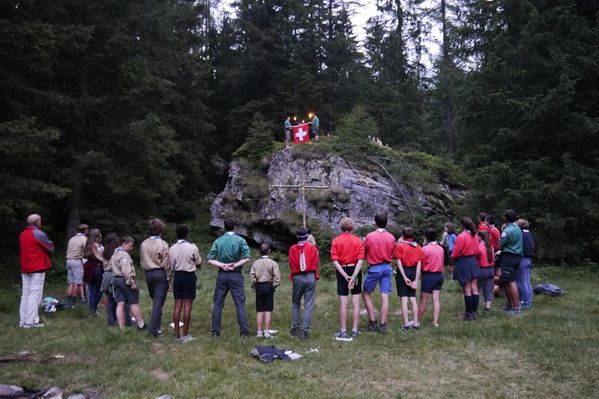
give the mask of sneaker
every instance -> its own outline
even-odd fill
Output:
[[[45,324],[43,323],[36,323],[32,324],[26,324],[21,327],[25,329],[36,328],[40,328],[45,327]]]
[[[464,321],[473,321],[474,319],[473,314],[469,312],[466,312],[457,317],[459,320]]]
[[[308,332],[303,332],[301,336],[300,335],[300,340],[308,340],[310,337],[310,333]]]
[[[478,318],[478,312],[474,311],[476,312],[471,312],[471,315],[474,321],[475,320]]]
[[[484,307],[486,308],[482,309],[485,311],[483,312],[487,312],[491,311],[491,308]]]
[[[401,330],[404,331],[408,331],[413,327],[409,324],[404,324],[403,326],[402,324]]]
[[[181,337],[180,340],[183,343],[188,343],[195,340],[195,338],[190,335],[188,335]]]
[[[263,335],[265,339],[269,339],[273,338],[273,337],[269,330],[265,330]]]
[[[351,338],[350,338],[346,332],[347,331],[339,331],[339,332],[335,334],[335,339],[338,341],[350,341],[353,339]]]
[[[240,333],[240,338],[249,338],[250,335],[249,332],[245,331]]]
[[[527,304],[523,304],[520,306],[520,310],[523,311],[531,310],[533,308],[533,304],[531,303],[525,303]]]
[[[145,330],[147,329],[147,325],[145,323],[144,325],[140,327],[141,326],[137,325],[137,330]]]
[[[220,333],[215,331],[212,331],[211,334],[211,338],[215,339],[220,337]]]
[[[299,329],[294,327],[290,331],[290,335],[296,337],[300,337],[300,333]]]
[[[352,331],[351,337],[355,339],[359,337],[361,333],[360,332],[359,330],[356,330]]]
[[[520,310],[518,309],[512,309],[505,311],[505,314],[511,316],[519,315],[520,314]]]
[[[431,325],[435,328],[438,328],[439,326],[439,324],[438,323],[434,323]]]
[[[260,331],[257,331],[256,337],[259,338],[263,338],[264,336],[264,335],[263,331],[259,330]]]
[[[512,309],[511,306],[510,306],[506,304],[506,306],[505,304],[502,308],[502,310],[507,311]]]
[[[378,327],[378,332],[382,334],[386,334],[387,332],[387,325],[386,323],[384,324],[381,323]]]

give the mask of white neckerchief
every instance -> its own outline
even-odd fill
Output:
[[[230,235],[230,236],[235,234],[234,233],[233,231],[228,231],[230,232],[226,232],[225,234]]]
[[[381,233],[386,231],[386,229],[384,228],[377,228],[377,231]]]
[[[188,242],[188,241],[184,239],[179,239],[181,240],[177,240],[177,244],[182,244],[180,243]]]
[[[153,235],[155,236],[150,236],[151,239],[156,240],[161,239],[161,236],[159,235]]]

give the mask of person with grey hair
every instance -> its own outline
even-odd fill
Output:
[[[40,323],[38,310],[43,293],[45,274],[46,270],[51,269],[51,260],[49,254],[54,252],[54,244],[41,229],[42,223],[41,215],[32,214],[27,217],[27,226],[21,234],[19,238],[20,244],[20,258],[22,278],[22,293],[20,307],[20,321],[19,326],[22,328],[43,327],[44,323]]]
[[[159,219],[153,219],[149,221],[149,227],[150,237],[143,241],[140,247],[140,253],[141,265],[145,273],[149,294],[153,302],[152,311],[148,332],[150,336],[158,337],[162,335],[161,326],[162,310],[166,299],[167,293],[172,285],[172,268],[168,261],[169,253],[169,246],[161,237],[164,227],[164,223]]]

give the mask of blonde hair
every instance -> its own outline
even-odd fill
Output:
[[[346,231],[348,232],[353,230],[354,226],[353,221],[352,219],[348,217],[344,217],[341,221],[340,226],[342,231]]]

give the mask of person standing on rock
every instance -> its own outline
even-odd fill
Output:
[[[230,291],[235,305],[241,337],[249,337],[249,325],[246,313],[245,306],[244,278],[241,271],[243,266],[249,262],[251,254],[247,242],[241,237],[233,232],[237,224],[230,219],[224,221],[225,234],[216,240],[213,244],[208,256],[209,263],[219,269],[217,276],[213,300],[214,302],[212,320],[212,328],[211,335],[215,338],[220,336],[221,328],[222,309],[227,295]]]
[[[149,227],[150,237],[143,241],[140,247],[141,266],[145,272],[146,280],[150,297],[153,303],[152,312],[148,333],[152,336],[157,337],[161,334],[161,326],[162,310],[166,299],[167,293],[172,285],[172,270],[168,261],[169,251],[169,246],[161,237],[164,227],[164,223],[159,219],[152,219],[149,223]]]
[[[22,328],[43,327],[44,323],[40,323],[38,310],[42,297],[46,270],[51,269],[51,262],[49,254],[54,252],[54,244],[41,229],[42,223],[41,215],[33,214],[28,216],[27,221],[27,226],[21,234],[19,238],[20,244],[20,258],[22,278],[22,293],[20,305],[20,319],[19,326]]]
[[[360,299],[362,291],[362,274],[361,270],[365,255],[364,245],[361,239],[351,233],[354,228],[353,219],[346,217],[341,220],[341,226],[342,233],[332,241],[331,252],[331,259],[336,269],[337,283],[337,291],[340,301],[340,329],[336,336],[338,340],[350,339],[347,333],[347,317],[348,297],[351,291],[352,299],[352,330],[351,337],[356,339],[359,335],[360,303]]]
[[[69,240],[67,245],[66,258],[67,281],[68,285],[67,292],[67,305],[72,308],[74,308],[78,297],[83,301],[85,300],[83,289],[83,277],[84,273],[83,266],[84,251],[87,241],[87,234],[89,227],[87,224],[80,224],[78,227],[78,233]]]
[[[298,243],[292,246],[289,250],[288,259],[290,267],[290,279],[292,282],[292,305],[291,309],[292,321],[292,326],[290,334],[304,340],[310,338],[311,319],[315,301],[316,289],[316,283],[319,278],[318,270],[319,266],[319,254],[318,249],[307,241],[309,231],[305,228],[299,228],[296,234]],[[301,301],[303,297],[304,303],[304,314],[302,331],[300,333],[300,317]]]
[[[196,287],[197,283],[196,270],[201,264],[201,258],[197,246],[187,241],[189,229],[186,225],[177,225],[176,231],[178,241],[170,247],[168,260],[171,268],[174,272],[173,285],[173,290],[175,302],[173,317],[175,337],[185,344],[195,339],[189,333],[191,314],[193,302],[196,296]],[[180,325],[181,311],[183,311],[183,336],[180,335]]]
[[[291,117],[287,116],[284,122],[284,130],[286,147],[288,149],[291,141],[292,130]]]
[[[377,229],[366,236],[365,243],[365,249],[367,260],[369,265],[364,284],[364,293],[363,295],[369,318],[368,331],[377,331],[381,333],[387,333],[387,320],[389,309],[389,295],[392,291],[392,279],[393,273],[391,264],[394,257],[396,241],[393,235],[386,230],[387,222],[387,215],[382,213],[375,216],[375,221]],[[376,287],[377,283],[380,285],[381,297],[381,318],[380,325],[377,324],[374,306],[371,296]]]
[[[319,141],[319,134],[320,122],[318,117],[315,112],[310,114],[309,116],[311,120],[309,123],[310,123],[312,128],[311,129],[312,135],[315,140],[315,141]]]

